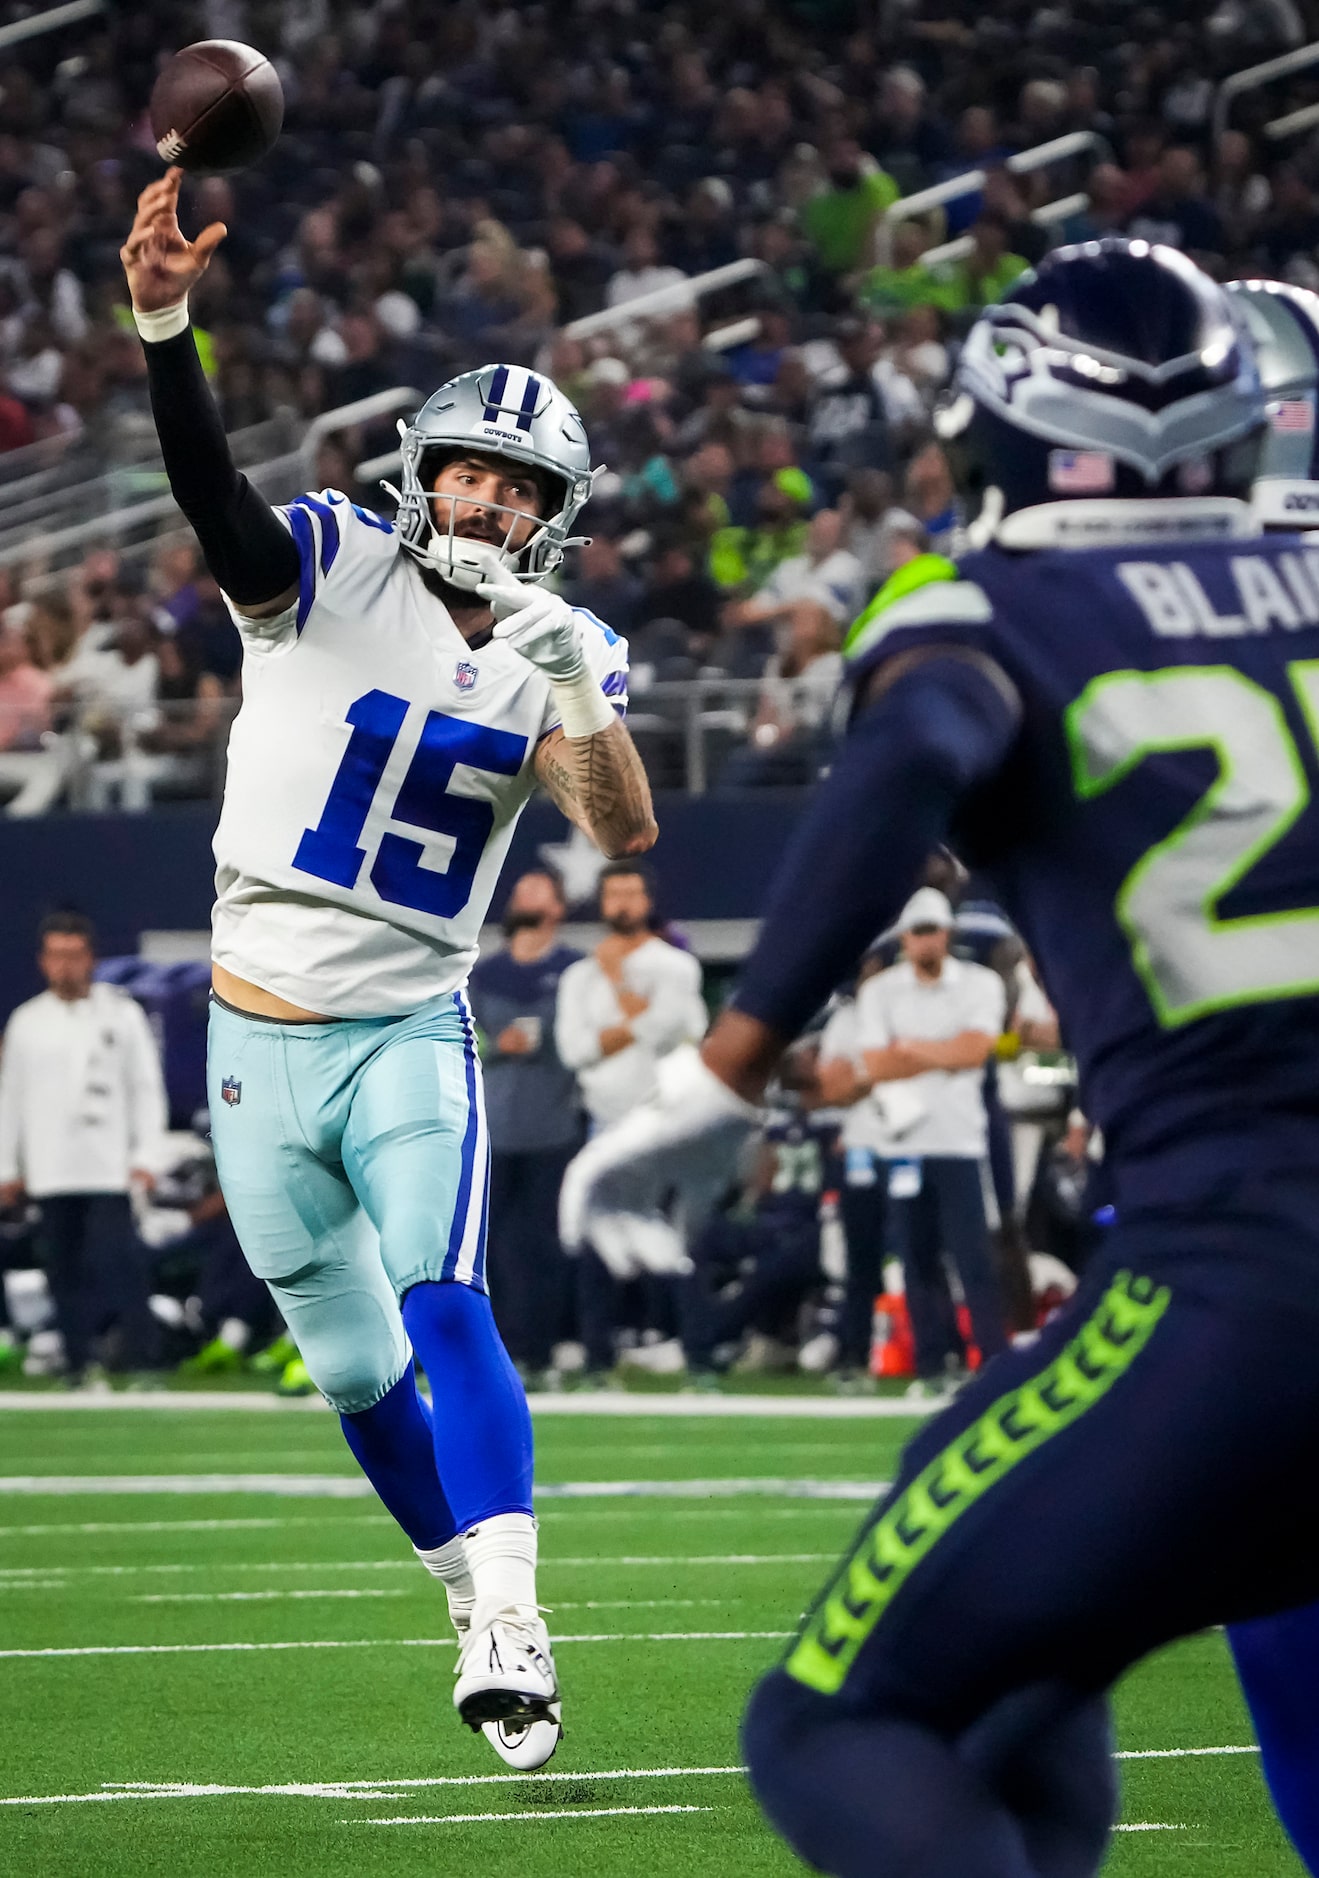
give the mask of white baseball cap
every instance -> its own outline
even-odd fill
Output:
[[[911,897],[900,914],[895,930],[900,935],[917,927],[930,926],[951,929],[955,923],[952,907],[946,895],[940,890],[927,886],[919,889]]]

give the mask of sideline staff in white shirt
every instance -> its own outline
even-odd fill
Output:
[[[839,1334],[838,1369],[844,1380],[857,1387],[868,1387],[875,1298],[882,1288],[882,1266],[886,1247],[888,1162],[893,1150],[893,1138],[866,1071],[862,1051],[857,999],[843,998],[830,1011],[820,1038],[817,1078],[822,1100],[841,1111],[840,1146],[843,1157],[843,1183],[840,1193],[840,1207],[847,1251],[847,1278]],[[880,960],[873,952],[862,962],[857,990],[880,970]]]
[[[647,874],[634,863],[618,861],[603,869],[600,885],[600,916],[611,930],[592,955],[569,966],[560,980],[555,1025],[559,1059],[577,1073],[585,1109],[596,1126],[604,1126],[623,1117],[655,1092],[657,1062],[682,1043],[699,1041],[709,1021],[701,994],[701,972],[698,960],[656,936],[651,929],[653,899]]]
[[[583,1101],[594,1129],[618,1120],[655,1093],[659,1060],[683,1043],[699,1041],[707,1025],[699,961],[653,933],[654,896],[649,872],[634,861],[618,860],[603,869],[600,879],[599,912],[609,931],[592,955],[569,966],[560,980],[555,1023],[556,1044],[561,1061],[577,1073]],[[614,1314],[618,1288],[595,1251],[585,1251],[578,1261],[579,1324],[590,1373],[601,1374],[614,1367]]]
[[[130,1184],[152,1185],[167,1122],[167,1104],[157,1049],[145,1014],[130,996],[116,987],[93,982],[94,936],[90,922],[75,914],[55,914],[40,928],[38,962],[49,988],[11,1014],[0,1056],[0,1206],[13,1206],[26,1194],[41,1207],[40,1245],[71,1372],[86,1368],[93,1339],[117,1321],[125,1367],[150,1366],[158,1352],[158,1334],[147,1305],[147,1276],[129,1205]]]
[[[943,1260],[946,1255],[957,1271],[983,1360],[1006,1347],[1003,1304],[993,1264],[985,1207],[987,1124],[982,1090],[984,1067],[1003,1028],[1007,998],[1001,978],[989,969],[948,956],[953,913],[945,894],[927,886],[911,897],[898,922],[904,959],[862,985],[857,1001],[864,1063],[894,1137],[888,1187],[896,1238],[901,1248],[919,1378],[932,1381],[965,1354],[950,1347]]]

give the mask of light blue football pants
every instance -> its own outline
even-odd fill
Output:
[[[466,999],[459,993],[442,995],[407,1018],[296,1024],[247,1017],[211,999],[207,1088],[217,1170],[234,1228],[252,1271],[267,1283],[317,1387],[340,1413],[359,1413],[381,1399],[403,1374],[411,1353],[399,1308],[404,1292],[420,1281],[452,1281],[485,1291],[488,1142],[474,1029]]]

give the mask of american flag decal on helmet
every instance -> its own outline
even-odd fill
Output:
[[[1070,450],[1050,450],[1048,465],[1049,490],[1059,494],[1096,496],[1111,492],[1115,485],[1115,466],[1112,457],[1104,451]]]
[[[1310,398],[1281,399],[1271,413],[1271,428],[1278,432],[1310,432],[1314,427],[1314,411]]]
[[[496,425],[512,416],[517,429],[528,432],[542,402],[544,391],[542,380],[523,368],[501,365],[495,371],[485,394],[484,422]]]

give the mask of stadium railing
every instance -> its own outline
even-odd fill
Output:
[[[76,24],[107,10],[107,0],[66,0],[66,3],[0,27],[0,52],[19,42]]]
[[[12,505],[5,500],[10,491],[0,487],[0,568],[37,563],[47,572],[63,568],[92,546],[111,545],[129,559],[151,554],[174,531],[183,537],[188,532],[165,485],[158,456],[153,463],[118,469],[62,492],[56,500],[25,492]],[[292,418],[276,419],[231,437],[235,458],[254,484],[273,501],[286,500],[308,486],[313,474],[317,448],[327,436],[416,406],[420,394],[413,387],[397,386],[324,413],[307,423],[298,442],[271,456],[258,454],[293,430]],[[146,490],[141,500],[123,502],[125,475],[132,474]],[[177,531],[162,530],[161,524],[178,517]]]
[[[1319,42],[1313,42],[1234,73],[1223,80],[1216,93],[1211,116],[1212,136],[1215,143],[1228,126],[1232,106],[1239,97],[1276,79],[1287,77],[1319,62]],[[1276,140],[1319,120],[1319,110],[1310,105],[1265,125],[1265,134]]]
[[[143,811],[164,800],[218,800],[223,787],[228,736],[239,700],[166,701],[129,708],[96,697],[57,707],[55,727],[35,747],[0,752],[0,815],[37,816],[55,809]],[[765,688],[761,680],[708,673],[691,679],[646,683],[640,664],[634,670],[628,722],[655,786],[702,794],[717,786],[726,758],[745,744]],[[800,681],[774,680],[776,702],[791,716],[816,696]]]
[[[583,339],[646,319],[686,310],[695,303],[713,294],[753,279],[767,270],[764,262],[748,257],[639,296],[620,305],[581,317],[563,328],[564,337]]]
[[[894,226],[899,222],[922,216],[962,196],[982,190],[987,180],[987,171],[976,168],[900,198],[889,207],[880,225],[879,240],[886,246]],[[1107,141],[1097,132],[1076,131],[1007,157],[1003,167],[1013,174],[1026,174],[1085,157],[1096,163],[1112,154]],[[1061,203],[1045,205],[1046,209],[1058,209]],[[1074,196],[1062,200],[1075,202]],[[1075,212],[1069,208],[1063,214]]]
[[[1029,219],[1040,226],[1050,227],[1084,211],[1090,198],[1083,192],[1075,192],[1047,204],[1042,205],[1031,212]],[[922,266],[932,269],[964,258],[972,252],[975,243],[970,235],[964,235],[925,251],[920,258]]]

